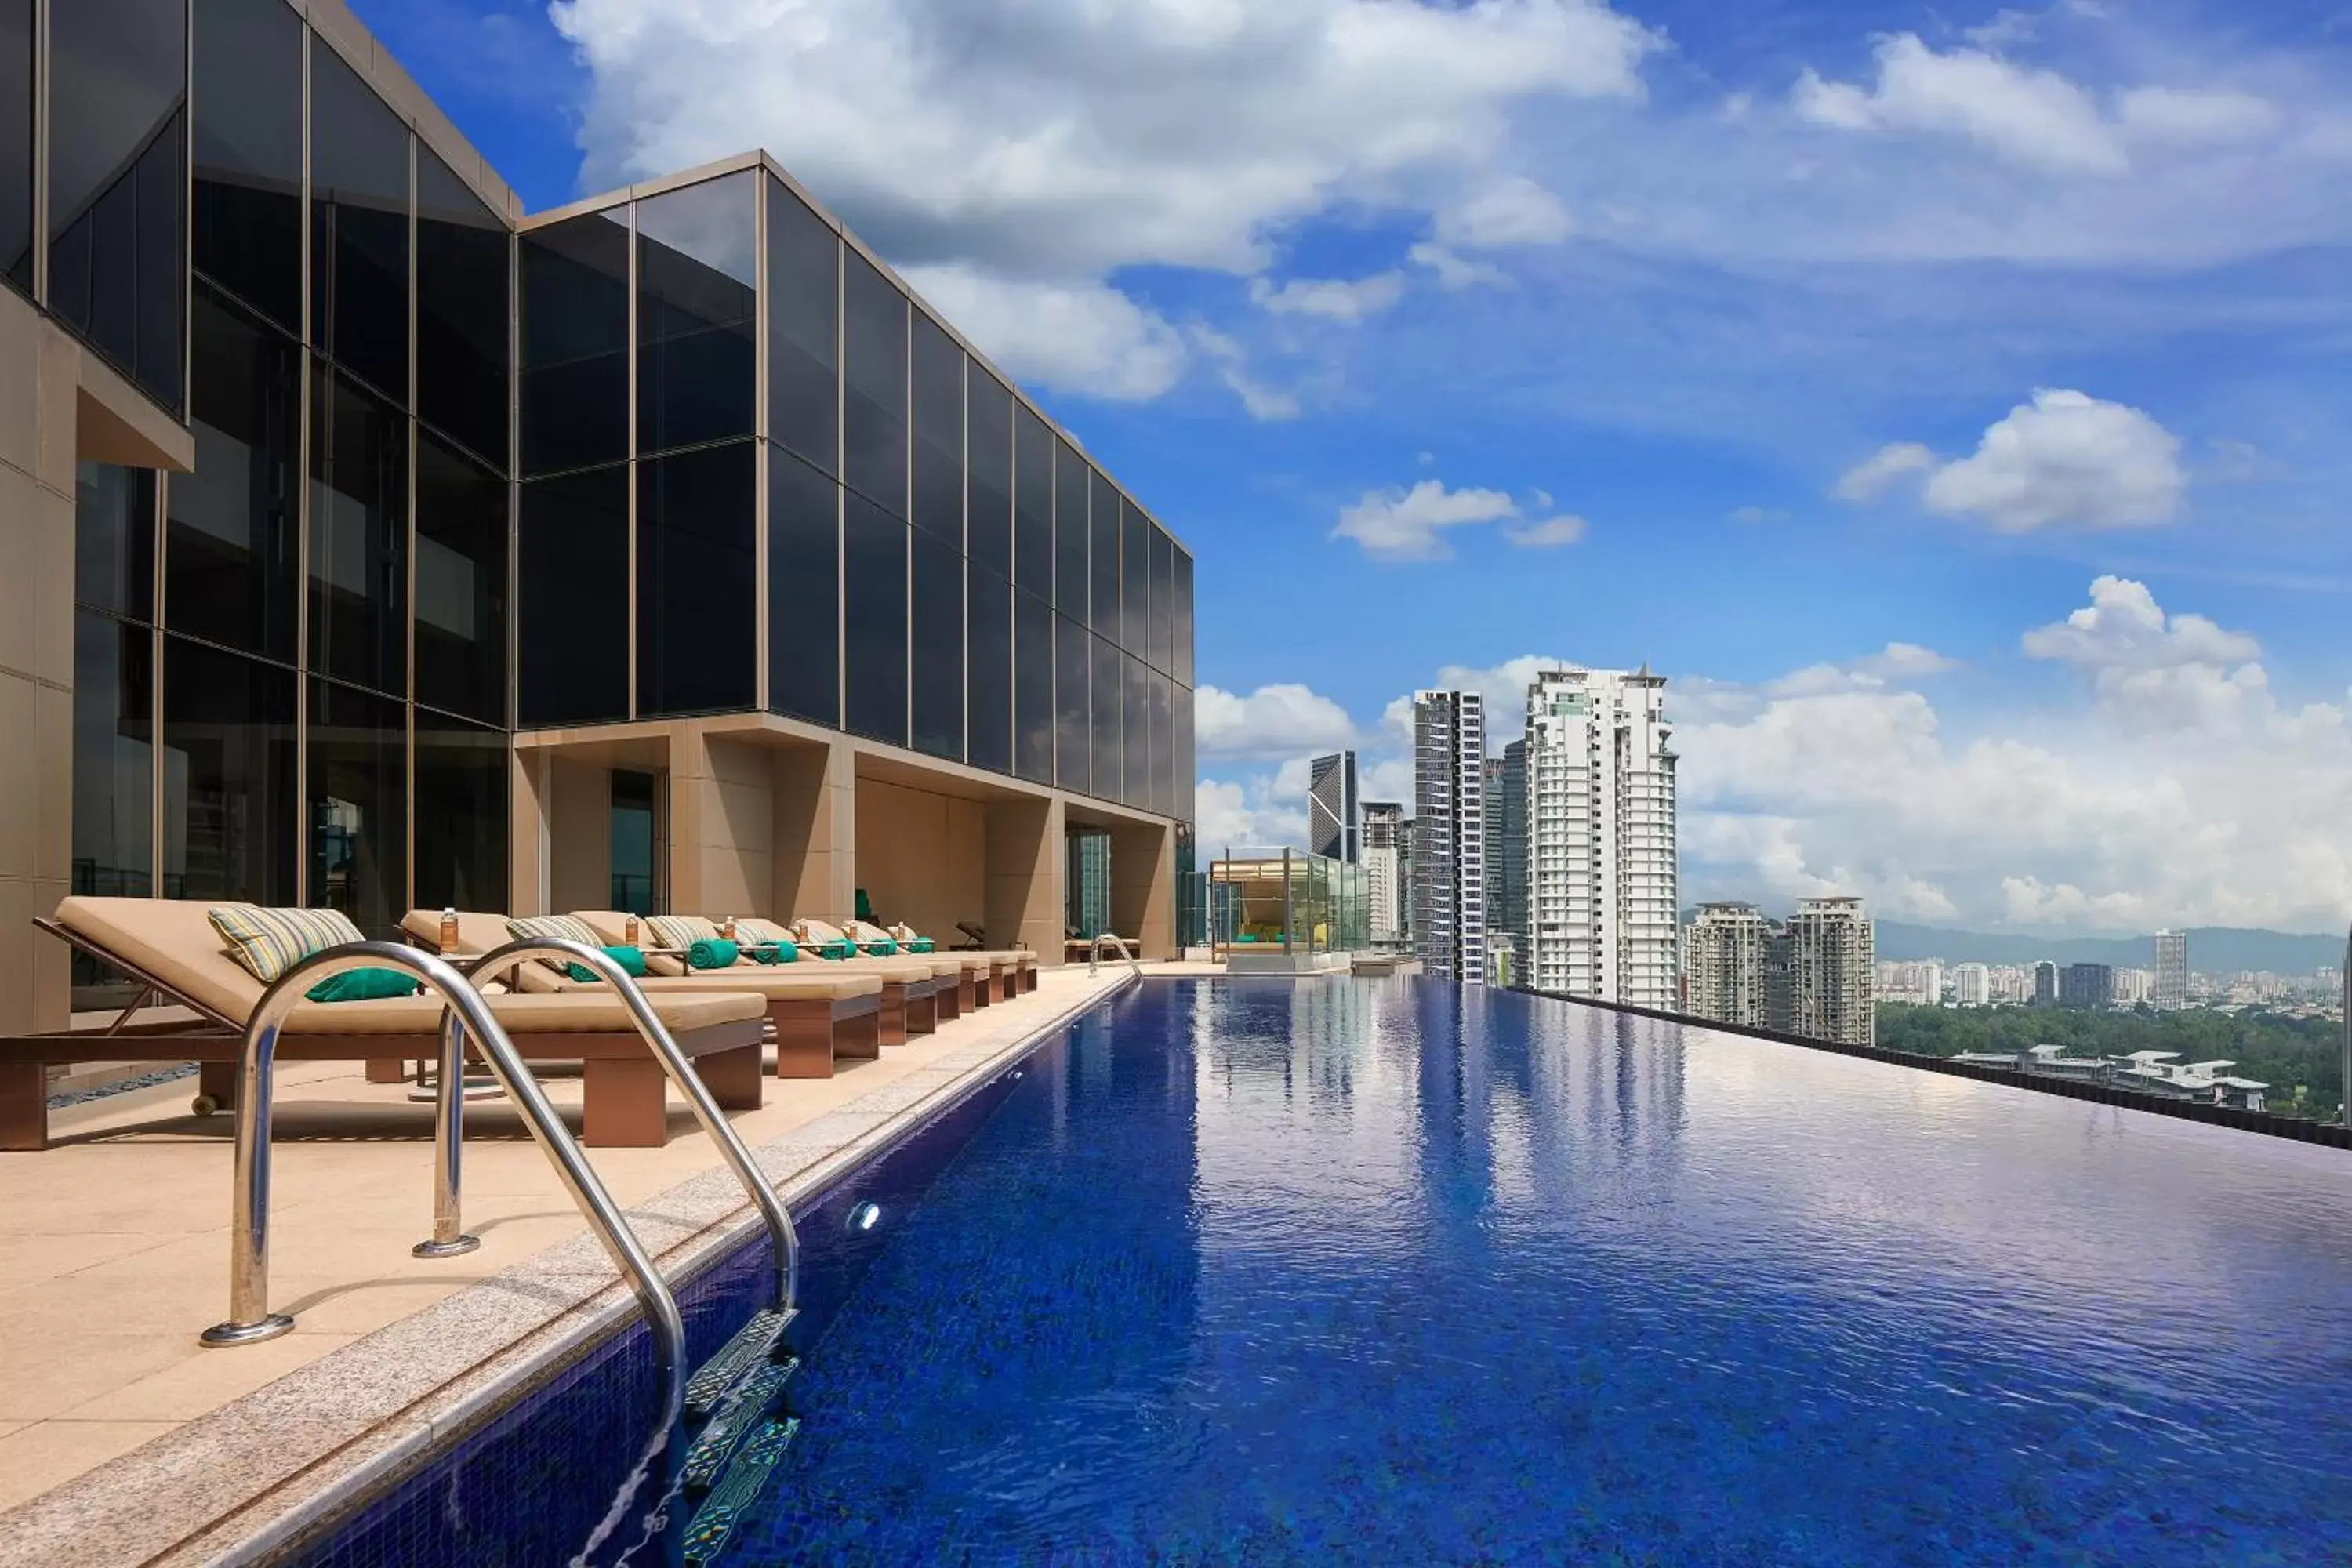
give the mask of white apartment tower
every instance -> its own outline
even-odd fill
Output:
[[[2188,977],[2187,931],[2179,930],[2165,930],[2155,933],[2156,963],[2151,1001],[2158,1010],[2178,1010],[2187,1006]]]
[[[1804,899],[1784,927],[1773,977],[1773,1028],[1810,1037],[1861,1046],[1874,1045],[1874,945],[1873,925],[1859,897]]]
[[[1395,802],[1361,802],[1362,863],[1369,906],[1370,939],[1378,944],[1400,942],[1406,929],[1403,902],[1404,880],[1400,842],[1403,819],[1402,805]]]
[[[1575,668],[1542,672],[1529,689],[1526,736],[1528,839],[1526,984],[1539,990],[1666,1009],[1677,1007],[1678,883],[1675,816],[1675,758],[1663,706],[1664,679],[1644,667],[1635,673]]]
[[[1412,936],[1426,977],[1483,985],[1486,978],[1483,790],[1486,744],[1483,700],[1476,692],[1425,689],[1414,695],[1415,814],[1412,849]]]
[[[1964,963],[1955,966],[1951,973],[1955,1003],[1963,1007],[1978,1007],[1990,1005],[1993,998],[1990,969],[1986,964],[1973,963]]]
[[[1685,1010],[1696,1017],[1727,1025],[1760,1028],[1769,1026],[1767,966],[1774,927],[1752,903],[1725,901],[1702,904],[1686,933],[1685,959],[1688,989]]]

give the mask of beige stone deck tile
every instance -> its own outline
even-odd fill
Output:
[[[0,1217],[0,1294],[73,1273],[93,1266],[169,1244],[182,1234],[173,1230],[121,1231],[39,1231],[13,1229],[5,1217]]]
[[[193,1341],[130,1331],[87,1331],[106,1327],[102,1321],[84,1326],[84,1331],[53,1334],[30,1334],[13,1331],[0,1319],[0,1418],[22,1422],[47,1420],[168,1369],[201,1348]]]
[[[178,1423],[168,1421],[46,1420],[35,1422],[0,1437],[0,1508],[10,1508],[173,1430]]]
[[[60,1419],[184,1422],[201,1416],[352,1342],[356,1334],[302,1331],[229,1352],[192,1344],[187,1353],[162,1370],[136,1378],[115,1391],[61,1413]]]

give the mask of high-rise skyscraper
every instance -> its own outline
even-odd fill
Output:
[[[1773,1027],[1810,1037],[1865,1046],[1874,1044],[1874,944],[1873,928],[1861,899],[1851,896],[1803,900],[1774,944],[1768,977]]]
[[[1375,943],[1392,943],[1402,940],[1406,928],[1404,915],[1405,885],[1402,839],[1404,822],[1402,805],[1391,802],[1363,802],[1360,810],[1363,868],[1369,905],[1370,937]]]
[[[1485,729],[1482,696],[1465,690],[1423,690],[1414,696],[1415,776],[1412,892],[1414,945],[1426,976],[1478,984],[1485,984],[1484,772]]]
[[[2060,1005],[2069,1008],[2101,1010],[2111,1004],[2113,994],[2113,972],[2109,965],[2088,963],[2069,964],[2060,973],[2058,986]]]
[[[1992,1001],[1991,973],[1988,965],[1973,963],[1964,963],[1955,966],[1951,973],[1955,1003],[1961,1006],[1986,1006]]]
[[[1349,750],[1313,759],[1310,764],[1308,848],[1316,855],[1353,864],[1360,860],[1360,839],[1356,752]]]
[[[2059,994],[2059,970],[2052,961],[2037,961],[2032,967],[2032,1005],[2039,1006],[2056,1005]]]
[[[1663,705],[1664,679],[1644,668],[1633,673],[1574,668],[1542,672],[1529,689],[1526,755],[1528,826],[1527,973],[1532,988],[1668,1009],[1677,1005],[1678,885],[1675,829],[1675,757]]]
[[[1719,1023],[1752,1027],[1769,1027],[1767,964],[1775,928],[1752,903],[1724,901],[1701,904],[1685,937],[1685,960],[1688,986],[1685,1010],[1694,1016]]]
[[[2177,1010],[2187,1006],[2188,973],[2187,931],[2179,930],[2165,930],[2155,932],[2156,962],[2151,1000],[2158,1010]]]
[[[1490,942],[1497,932],[1514,937],[1516,954],[1524,954],[1528,918],[1527,747],[1523,739],[1506,745],[1502,755],[1485,759],[1485,783],[1486,903],[1486,924]]]

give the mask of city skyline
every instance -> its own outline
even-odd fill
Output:
[[[2352,652],[2337,634],[2352,541],[2330,525],[2352,458],[2336,321],[2352,216],[2312,195],[2340,184],[2352,37],[2305,8],[1895,4],[1712,9],[1680,0],[1539,0],[1459,8],[1302,0],[1170,16],[1047,0],[1016,27],[982,4],[960,8],[973,72],[914,49],[937,0],[873,0],[880,34],[841,0],[747,15],[693,8],[650,26],[647,0],[452,0],[416,8],[363,0],[359,9],[540,209],[643,174],[766,143],[1202,551],[1200,816],[1204,842],[1302,842],[1293,763],[1354,746],[1368,796],[1404,799],[1409,742],[1397,706],[1414,689],[1480,686],[1495,702],[1540,664],[1658,668],[1679,693],[1685,882],[1693,896],[1775,900],[1851,889],[1888,920],[2054,933],[2214,925],[2318,932],[2352,921],[2352,827],[2330,782],[2352,768]],[[1401,122],[1370,118],[1392,69],[1420,84]],[[1267,638],[1258,584],[1310,582]],[[971,87],[1011,71],[1024,85],[1013,112]],[[700,75],[744,85],[715,99],[659,89]]]

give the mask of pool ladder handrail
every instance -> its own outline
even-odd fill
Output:
[[[796,1229],[789,1212],[753,1156],[634,978],[603,950],[563,938],[533,937],[518,940],[469,962],[468,977],[477,989],[521,963],[552,956],[585,967],[613,985],[667,1078],[686,1099],[699,1125],[716,1144],[762,1218],[771,1237],[774,1270],[774,1305],[787,1311],[796,1310],[800,1257]],[[446,1077],[441,1097],[453,1098]],[[440,1169],[455,1169],[453,1164],[440,1162]],[[442,1119],[454,1122],[456,1112]]]
[[[1106,931],[1097,933],[1089,946],[1088,971],[1089,979],[1096,975],[1103,944],[1108,942],[1125,959],[1133,973],[1139,978],[1143,973],[1139,962],[1122,938],[1111,932]]]
[[[366,940],[323,951],[296,963],[264,993],[247,1025],[240,1056],[233,1202],[230,1318],[201,1334],[207,1346],[236,1346],[275,1338],[293,1329],[292,1317],[269,1310],[268,1268],[273,1066],[284,1021],[309,990],[326,978],[361,969],[395,968],[414,973],[444,1001],[441,1109],[436,1116],[436,1138],[458,1131],[465,1033],[470,1030],[477,1050],[516,1107],[614,1265],[630,1281],[653,1333],[666,1417],[674,1425],[683,1411],[687,1376],[684,1325],[675,1296],[477,988],[446,961],[404,944]],[[436,1163],[454,1221],[455,1138]]]

